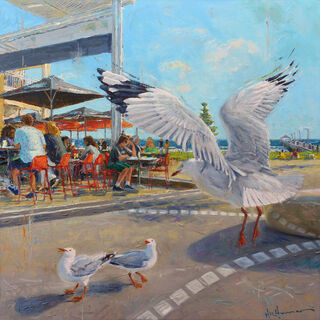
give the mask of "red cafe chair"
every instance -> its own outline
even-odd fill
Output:
[[[41,156],[38,156],[34,157],[31,163],[30,167],[26,168],[19,169],[18,172],[18,180],[19,200],[20,203],[21,199],[21,195],[26,195],[27,193],[22,194],[21,189],[21,176],[24,171],[28,172],[29,183],[31,183],[31,179],[35,176],[35,172],[39,171],[41,174],[42,170],[45,174],[44,181],[44,187],[42,191],[31,190],[33,199],[33,203],[36,204],[36,193],[39,194],[43,194],[44,196],[44,200],[46,195],[49,195],[50,200],[52,201],[52,196],[49,178],[48,177],[48,163],[46,154]],[[28,195],[30,192],[29,190]]]
[[[169,187],[170,182],[169,179],[169,166],[170,160],[169,153],[166,153],[163,157],[159,158],[155,166],[149,169],[149,187],[152,188],[153,182],[153,173],[158,172],[164,172],[165,176],[165,181],[167,190]]]
[[[67,153],[65,154],[64,154],[59,164],[55,166],[52,166],[53,169],[55,169],[59,170],[61,179],[62,192],[64,193],[64,197],[66,200],[66,191],[71,191],[71,192],[74,198],[76,195],[74,192],[73,187],[72,178],[70,170],[69,163],[71,157],[71,153]],[[67,178],[66,180],[67,184],[65,186],[65,174],[67,174]],[[57,190],[54,192],[61,192],[61,190]]]
[[[111,186],[111,182],[112,178],[113,177],[117,176],[118,172],[117,171],[112,169],[108,169],[110,153],[106,153],[105,156],[105,168],[106,169],[102,170],[103,180],[103,188],[106,189],[106,179],[108,175],[108,184],[107,188],[108,190]]]

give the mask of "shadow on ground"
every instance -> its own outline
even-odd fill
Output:
[[[23,316],[36,316],[64,302],[69,302],[73,303],[70,296],[62,294],[47,294],[49,295],[44,295],[26,298],[20,297],[16,300],[15,309],[16,312]],[[110,294],[115,293],[120,291],[124,288],[131,285],[126,283],[118,282],[112,282],[104,283],[99,282],[90,284],[86,295],[101,294]]]
[[[248,243],[239,248],[237,245],[241,225],[221,230],[215,233],[209,235],[199,241],[194,243],[187,249],[187,253],[191,259],[201,263],[219,265],[226,263],[230,263],[237,258],[244,256],[248,257],[257,263],[253,266],[249,270],[266,271],[272,271],[276,270],[290,273],[295,272],[312,273],[316,269],[320,270],[320,255],[314,250],[311,251],[303,250],[304,254],[295,256],[290,253],[280,259],[271,259],[266,262],[260,264],[250,256],[253,254],[262,251],[271,258],[274,256],[268,250],[281,247],[285,249],[285,246],[293,243],[298,244],[310,240],[302,237],[290,235],[276,231],[268,227],[265,221],[260,221],[259,226],[260,235],[253,244],[251,241],[252,233],[253,233],[254,223],[247,224],[245,235]]]

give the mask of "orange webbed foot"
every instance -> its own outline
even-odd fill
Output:
[[[70,295],[76,293],[74,292],[76,291],[67,289],[63,292],[67,295]]]
[[[246,239],[245,239],[243,231],[242,233],[241,231],[238,242],[238,246],[240,247],[245,244],[247,243]]]
[[[140,276],[142,283],[144,283],[148,281],[148,280],[145,276],[138,272],[135,273],[138,274]]]
[[[77,302],[82,300],[84,298],[81,296],[75,296],[77,297],[73,297],[72,300],[73,302]]]

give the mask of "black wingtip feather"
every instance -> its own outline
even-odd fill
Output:
[[[104,74],[102,73],[106,71],[101,68],[97,68],[97,72],[100,74]]]
[[[286,86],[290,85],[291,83],[295,82],[295,79],[294,79],[290,81],[285,83]]]

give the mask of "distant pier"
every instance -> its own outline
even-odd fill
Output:
[[[280,145],[283,146],[291,152],[292,152],[295,148],[297,152],[319,152],[319,145],[313,144],[309,142],[293,139],[286,135],[280,138]]]

